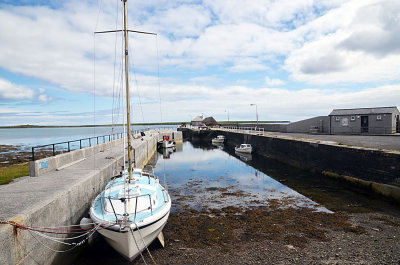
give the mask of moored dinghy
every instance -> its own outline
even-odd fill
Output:
[[[158,142],[158,147],[163,148],[171,148],[176,146],[176,142],[172,140],[163,140]]]
[[[249,144],[241,144],[240,146],[236,146],[235,149],[236,152],[251,154],[253,151],[252,146]]]
[[[222,144],[224,143],[226,139],[224,135],[218,135],[217,137],[212,139],[212,143],[215,144]]]

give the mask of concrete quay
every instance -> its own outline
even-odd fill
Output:
[[[118,174],[124,162],[124,147],[123,138],[114,141],[31,162],[31,176],[23,180],[8,184],[0,187],[0,221],[12,221],[24,226],[43,227],[55,227],[79,224],[80,219],[86,214],[93,200],[104,188],[109,179]],[[64,250],[63,245],[43,238],[30,231],[16,228],[8,224],[0,223],[0,264],[56,264],[69,263],[64,260],[66,256],[56,252]],[[143,167],[156,152],[158,140],[161,140],[163,135],[168,135],[177,142],[182,141],[182,133],[170,131],[147,131],[144,136],[140,135],[134,135],[133,146],[135,167]]]

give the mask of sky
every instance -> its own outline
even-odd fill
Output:
[[[148,0],[128,0],[128,27],[132,30],[155,32],[157,36],[133,33],[129,34],[130,78],[133,122],[189,121],[197,115],[212,116],[217,120],[255,120],[257,113],[259,120],[296,121],[317,116],[328,115],[332,109],[345,108],[400,106],[400,0]],[[122,37],[121,33],[94,34],[95,31],[122,29],[122,9],[120,0],[61,0],[0,0],[0,126],[28,124],[37,125],[69,125],[122,123],[124,106]]]

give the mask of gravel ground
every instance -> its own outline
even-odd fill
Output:
[[[350,214],[340,213],[338,219],[329,219],[330,214],[326,215],[326,219],[317,219],[315,226],[310,231],[323,231],[323,236],[305,236],[306,241],[288,240],[288,235],[297,233],[290,229],[290,222],[284,221],[282,232],[270,231],[270,235],[259,231],[248,231],[245,237],[236,236],[230,237],[225,240],[208,240],[202,235],[197,233],[200,227],[207,232],[212,231],[208,222],[199,217],[186,216],[186,218],[192,218],[194,222],[188,222],[183,215],[176,216],[172,214],[164,231],[166,238],[166,247],[162,248],[158,242],[154,242],[150,247],[150,251],[157,264],[293,264],[400,264],[400,217],[379,213],[354,213]],[[88,249],[76,264],[132,264],[137,265],[145,264],[142,259],[138,258],[132,263],[126,261],[99,237],[97,243]],[[314,214],[310,216],[305,215],[299,216],[295,214],[290,220],[303,219],[309,219],[316,220]],[[144,253],[144,258],[147,264],[154,264],[148,253]],[[222,224],[224,216],[215,219],[215,224]],[[249,219],[244,222],[238,222],[244,226],[248,225]],[[175,223],[175,217],[180,219],[183,223]],[[237,234],[237,228],[227,233]],[[265,223],[265,227],[275,226],[271,223]],[[175,232],[181,229],[186,232]],[[296,235],[292,237],[296,240]]]
[[[154,258],[158,264],[400,264],[400,223],[398,218],[392,219],[386,215],[370,214],[352,214],[349,221],[354,225],[359,225],[364,228],[366,232],[362,234],[355,233],[341,230],[337,231],[328,231],[327,236],[327,241],[312,240],[304,247],[297,247],[278,240],[265,240],[261,241],[251,240],[246,242],[236,241],[230,243],[228,248],[216,245],[191,248],[180,242],[172,242],[164,249],[157,249],[152,251]],[[390,224],[385,221],[388,218],[395,221]],[[134,264],[144,264],[140,259]],[[149,261],[148,255],[145,260]],[[376,219],[374,218],[382,218],[382,220]]]

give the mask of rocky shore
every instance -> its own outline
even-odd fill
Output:
[[[1,145],[0,143],[0,167],[6,167],[10,165],[23,163],[28,162],[31,160],[31,154],[32,153],[27,150],[25,150],[22,146],[12,145]]]
[[[20,164],[30,162],[32,159],[32,152],[30,147],[18,145],[0,145],[0,167],[5,167],[16,164]],[[43,148],[35,151],[35,157],[38,159],[50,156],[53,154],[51,148]],[[57,151],[57,154],[62,152],[61,151]]]

